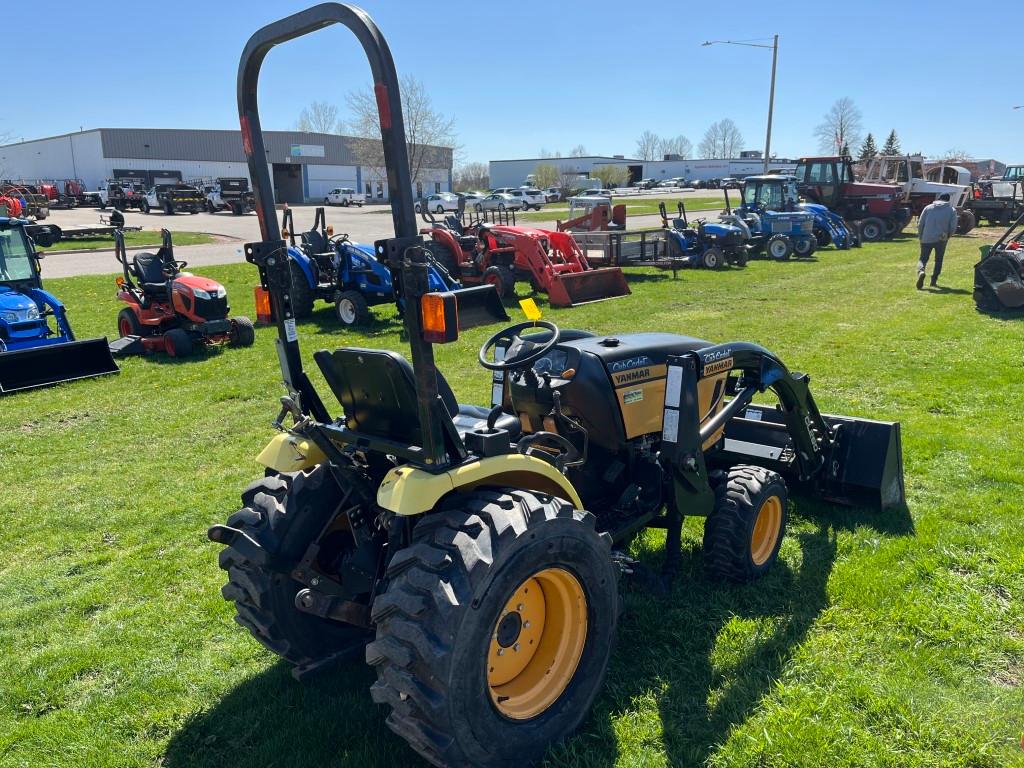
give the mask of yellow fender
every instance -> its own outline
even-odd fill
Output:
[[[538,458],[516,453],[484,458],[462,465],[440,474],[433,474],[425,470],[407,466],[398,467],[388,472],[378,489],[377,502],[380,507],[404,516],[420,514],[432,510],[441,498],[455,490],[469,491],[481,486],[496,486],[535,491],[555,496],[569,502],[577,509],[583,509],[582,500],[568,479],[549,463]]]
[[[282,432],[274,437],[257,457],[257,462],[270,469],[280,472],[293,472],[312,467],[326,460],[326,456],[320,448],[310,440],[288,433]]]

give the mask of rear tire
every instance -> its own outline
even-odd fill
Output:
[[[366,647],[366,661],[376,668],[378,680],[370,690],[374,701],[391,707],[387,725],[430,762],[440,766],[473,765],[487,767],[528,765],[540,759],[549,745],[566,737],[584,721],[605,677],[618,614],[617,572],[610,555],[610,538],[595,531],[595,518],[559,499],[516,490],[499,490],[452,496],[441,509],[423,517],[414,528],[412,544],[396,553],[388,567],[388,589],[373,603],[376,639]]]
[[[703,540],[705,571],[711,579],[739,582],[751,581],[765,574],[777,558],[786,527],[788,493],[784,480],[776,473],[758,466],[738,465],[730,469],[727,481],[716,488],[716,506],[705,522]]]
[[[295,595],[305,586],[289,576],[290,572],[336,511],[344,496],[325,464],[300,472],[275,474],[251,483],[241,494],[243,508],[228,518],[227,525],[241,531],[257,543],[281,568],[277,570],[258,564],[230,545],[219,554],[219,565],[228,575],[228,582],[221,590],[224,599],[235,604],[235,622],[247,629],[267,649],[295,664],[302,664],[336,653],[352,644],[370,640],[370,632],[357,627],[324,619],[299,611],[295,606]]]
[[[777,234],[771,236],[768,240],[765,247],[768,255],[773,259],[777,261],[781,261],[788,260],[793,252],[793,242],[787,235],[781,234]]]
[[[143,325],[134,311],[130,308],[126,307],[121,310],[118,315],[118,329],[120,337],[133,336],[137,336],[141,337],[149,335],[149,330]]]
[[[958,220],[957,235],[965,235],[975,228],[977,224],[977,219],[972,210],[962,210],[958,216]]]
[[[193,352],[193,339],[185,330],[178,328],[174,328],[165,333],[164,338],[165,350],[168,356],[175,358],[182,358],[189,357]]]
[[[307,318],[312,314],[314,307],[314,296],[305,273],[299,264],[289,258],[289,268],[292,287],[291,298],[293,314],[298,319]]]
[[[252,346],[255,340],[255,330],[253,324],[250,319],[244,316],[238,316],[231,319],[230,345],[236,347],[247,347]]]
[[[870,217],[861,221],[859,228],[862,242],[878,242],[884,239],[886,230],[885,224],[882,219],[875,217]]]
[[[362,294],[357,291],[343,291],[335,295],[335,313],[338,320],[344,325],[350,327],[366,326],[373,319],[367,302]]]

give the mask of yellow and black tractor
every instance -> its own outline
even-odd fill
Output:
[[[591,335],[537,319],[501,330],[482,347],[479,361],[494,372],[491,408],[459,404],[434,361],[433,344],[454,341],[461,328],[507,317],[492,285],[451,293],[428,293],[429,257],[416,226],[397,76],[387,44],[365,11],[339,4],[323,4],[271,24],[254,34],[243,53],[238,78],[241,126],[263,239],[244,247],[270,300],[278,332],[278,355],[287,392],[277,421],[280,431],[258,458],[267,474],[242,492],[242,508],[209,530],[229,579],[222,594],[236,606],[237,620],[270,650],[295,664],[298,676],[361,653],[377,672],[371,698],[390,708],[387,725],[435,765],[525,766],[582,723],[606,676],[619,611],[618,578],[633,569],[624,549],[645,526],[666,528],[668,569],[679,559],[682,516],[704,516],[706,569],[712,577],[743,581],[757,578],[776,560],[787,522],[787,483],[828,498],[895,506],[903,501],[899,424],[821,415],[810,395],[807,376],[790,372],[772,353],[751,343],[718,344],[672,334]],[[362,44],[373,72],[396,236],[375,244],[391,271],[411,348],[411,363],[395,352],[356,348],[317,351],[312,355],[341,409],[332,415],[302,367],[285,244],[278,227],[256,99],[260,63],[273,46],[337,22],[350,28]],[[775,393],[778,406],[753,405],[755,394]]]

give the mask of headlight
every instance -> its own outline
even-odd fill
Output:
[[[227,294],[225,287],[218,287],[216,294],[216,298],[225,298]]]
[[[201,289],[197,288],[193,289],[193,293],[196,298],[207,300],[211,299],[211,295],[206,291]]]
[[[19,313],[15,311],[6,311],[2,313],[3,321],[10,323],[19,322]]]
[[[37,306],[33,305],[25,310],[8,310],[3,312],[1,316],[5,322],[12,323],[31,321],[39,319],[40,313]]]

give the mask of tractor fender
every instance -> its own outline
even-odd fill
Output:
[[[311,289],[315,289],[318,284],[313,268],[312,261],[309,257],[298,248],[289,246],[287,250],[290,259],[298,264],[306,278]]]
[[[388,472],[378,489],[377,502],[379,506],[402,516],[422,514],[435,508],[442,498],[455,491],[467,492],[481,486],[492,486],[516,488],[549,494],[564,499],[578,509],[583,509],[582,500],[568,479],[546,460],[520,454],[507,454],[475,460],[439,474],[409,466],[397,467]]]
[[[324,461],[326,457],[322,450],[310,440],[294,434],[282,432],[275,436],[260,453],[257,457],[257,462],[268,468],[278,472],[294,472],[312,467]]]

